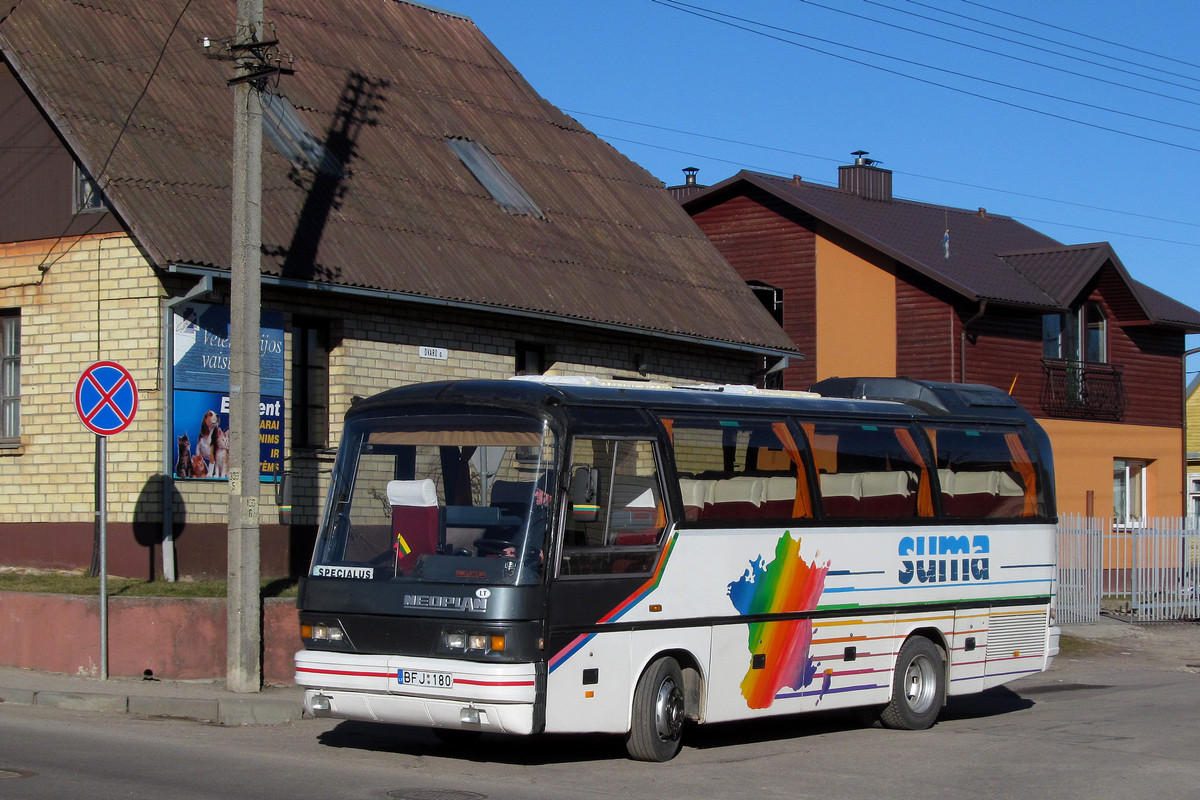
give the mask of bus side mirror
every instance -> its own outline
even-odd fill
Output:
[[[599,474],[598,469],[583,466],[575,468],[572,475],[569,491],[573,520],[580,522],[593,522],[599,517],[599,506],[596,501],[599,491]]]

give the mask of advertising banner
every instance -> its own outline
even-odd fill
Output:
[[[229,402],[230,313],[228,307],[188,302],[176,308],[173,315],[173,442],[176,453],[173,474],[176,479],[228,480],[230,419]],[[261,359],[260,414],[260,480],[273,482],[282,474],[284,439],[284,375],[283,316],[278,312],[263,312],[261,321],[260,352]]]

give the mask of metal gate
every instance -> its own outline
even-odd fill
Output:
[[[1058,575],[1057,620],[1063,624],[1096,621],[1102,612],[1127,617],[1134,621],[1147,622],[1200,619],[1200,534],[1195,519],[1173,518],[1153,518],[1134,526],[1114,526],[1111,520],[1063,514],[1058,525]]]

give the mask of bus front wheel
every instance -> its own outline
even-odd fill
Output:
[[[626,738],[627,753],[635,760],[663,762],[672,759],[680,749],[685,710],[682,669],[672,657],[662,657],[653,662],[641,676],[634,693],[631,728]]]
[[[929,728],[934,723],[944,701],[946,673],[941,649],[932,641],[921,636],[914,636],[906,641],[899,652],[893,678],[892,699],[880,714],[880,721],[888,728],[906,730],[921,730]]]

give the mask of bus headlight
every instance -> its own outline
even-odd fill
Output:
[[[506,648],[506,633],[490,633],[443,630],[441,637],[441,645],[443,650],[462,652],[469,654],[483,654],[495,652],[504,652]]]
[[[302,638],[317,641],[342,642],[345,637],[344,631],[337,625],[318,623],[310,624],[306,623],[301,625],[301,634]]]

